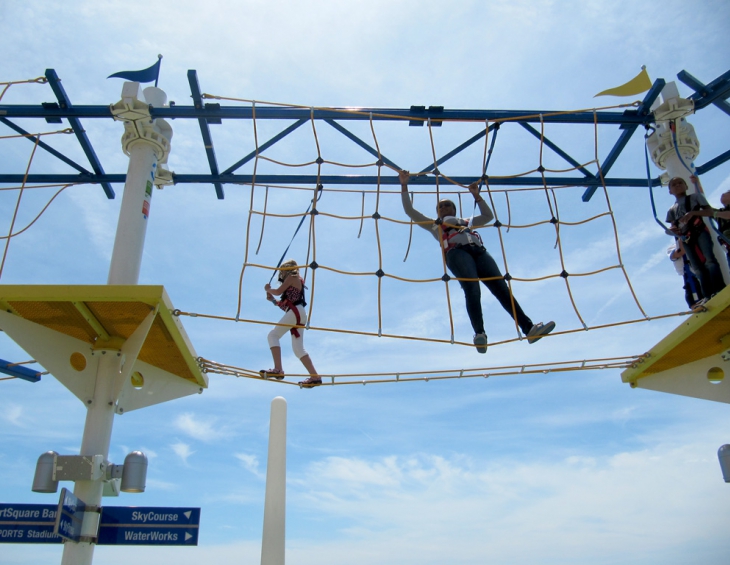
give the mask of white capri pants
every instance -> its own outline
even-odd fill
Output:
[[[289,325],[278,325],[273,328],[267,336],[268,342],[270,348],[276,347],[280,347],[280,339],[285,333],[290,332],[292,326],[297,323],[296,317],[292,310],[288,310],[280,320],[279,323]],[[297,330],[300,335],[298,338],[291,334],[292,340],[292,348],[294,353],[299,360],[308,354],[304,348],[303,342],[304,334],[304,327],[298,327]],[[300,318],[301,325],[306,325],[307,317],[303,305],[296,305]]]

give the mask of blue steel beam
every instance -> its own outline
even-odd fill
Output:
[[[595,175],[589,171],[574,159],[546,137],[545,137],[538,131],[530,125],[525,123],[519,124],[522,126],[529,132],[542,141],[542,142],[588,178],[595,178]]]
[[[92,169],[96,175],[104,175],[104,171],[92,146],[78,118],[74,117],[67,117],[68,120],[84,152],[89,160]],[[72,110],[73,107],[54,69],[46,69],[45,75],[51,87],[59,102],[60,109]],[[108,199],[115,199],[115,194],[110,184],[102,181],[101,185]]]
[[[332,119],[325,119],[324,121],[359,146],[364,149],[372,155],[379,158],[388,165],[396,169],[400,169],[400,167],[382,154],[379,155],[377,150],[373,148],[367,143]]]
[[[37,382],[41,380],[42,372],[35,371],[21,365],[11,363],[7,361],[0,359],[0,372],[5,374],[31,382]]]
[[[712,159],[704,164],[700,166],[696,167],[696,171],[699,176],[705,173],[730,160],[730,150],[729,150]]]
[[[625,128],[614,146],[607,157],[603,162],[601,166],[601,174],[605,177],[625,147],[637,128],[638,124],[627,125],[629,126],[624,125]],[[659,95],[666,84],[663,79],[657,79],[635,112],[636,115],[653,120],[653,116],[649,111],[651,106]],[[581,197],[584,202],[588,202],[598,188],[597,186],[590,186]],[[627,110],[625,113],[632,112]]]
[[[462,151],[486,135],[486,131],[482,130],[470,138],[442,157],[436,160],[436,164],[431,164],[419,172],[421,173],[430,172]],[[489,127],[489,131],[493,131],[497,126],[493,124]]]
[[[308,109],[285,107],[257,107],[255,111],[257,119],[274,119],[289,120],[310,119],[313,114],[314,119],[351,120],[368,120],[371,112],[373,121],[397,121],[422,120],[428,117],[429,112],[415,112],[408,109],[355,108],[329,109]],[[540,123],[540,113],[544,122],[555,123],[579,123],[594,124],[594,112],[554,113],[546,110],[522,111],[492,110],[445,109],[433,114],[432,118],[445,122],[450,121],[491,121],[504,120]],[[109,106],[75,106],[71,108],[44,108],[40,105],[0,105],[0,115],[10,118],[113,118]],[[182,119],[217,118],[215,119],[253,119],[253,110],[251,106],[222,106],[211,116],[211,111],[190,106],[177,105],[167,108],[150,108],[151,118]],[[641,125],[649,121],[649,117],[630,112],[598,112],[596,116],[597,123],[615,125]]]
[[[308,118],[302,118],[282,131],[278,134],[260,146],[259,145],[258,154],[260,154],[267,149],[288,135],[309,120]],[[224,171],[222,174],[225,175],[231,174],[246,163],[254,159],[257,154],[256,149]]]
[[[723,78],[726,84],[730,80],[730,71],[726,73],[708,85],[704,84],[689,73],[683,70],[677,76],[680,81],[691,88],[696,92],[688,98],[696,101],[695,107],[699,109],[700,100],[705,101],[707,97],[712,95]],[[711,103],[730,116],[730,105],[724,99],[715,97]],[[708,104],[702,104],[702,108]]]
[[[211,173],[216,176],[219,174],[218,166],[212,139],[209,128],[208,122],[206,118],[200,117],[198,120],[200,128]],[[187,75],[195,108],[199,110],[205,109],[202,101],[200,89],[197,77],[197,72],[189,69]],[[213,182],[218,199],[224,199],[223,185],[219,182]]]
[[[51,147],[40,139],[37,143],[39,147],[43,149],[77,170],[83,174],[91,175],[92,173],[76,163],[72,160]],[[36,143],[37,137],[8,120],[0,117],[0,122],[22,135],[27,139],[34,143]]]
[[[27,183],[34,184],[65,183],[76,184],[108,182],[117,183],[124,182],[126,174],[107,174],[103,176],[69,175],[59,174],[30,174]],[[252,174],[229,175],[188,174],[173,174],[174,184],[208,184],[219,182],[226,184],[252,184],[254,178]],[[257,174],[255,178],[256,184],[261,185],[306,185],[313,186],[318,183],[316,175],[289,175]],[[320,177],[319,182],[325,185],[378,185],[378,175],[326,175]],[[509,178],[489,177],[490,186],[501,186],[520,187],[543,186],[543,176]],[[585,177],[545,177],[545,181],[552,186],[579,186],[600,187],[601,183],[599,178],[590,179]],[[604,178],[606,186],[646,187],[647,182],[646,178]],[[433,175],[415,177],[408,183],[414,185],[434,186],[437,178]],[[14,184],[22,182],[24,174],[0,174],[0,184]],[[477,180],[478,176],[450,176],[456,182],[465,185]],[[380,178],[380,185],[399,185],[398,176],[385,176]],[[652,185],[657,186],[660,182],[655,178]],[[443,186],[445,181],[442,179],[439,183]]]

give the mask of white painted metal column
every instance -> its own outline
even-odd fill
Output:
[[[107,284],[137,284],[139,276],[151,198],[158,163],[165,162],[169,153],[172,130],[163,119],[152,120],[149,116],[149,105],[162,106],[166,101],[166,95],[161,89],[150,87],[144,90],[144,101],[139,100],[139,83],[125,82],[122,92],[122,101],[114,106],[117,110],[114,116],[125,121],[125,132],[122,138],[123,148],[130,158]],[[101,355],[96,376],[94,396],[88,407],[80,454],[89,456],[101,455],[108,460],[115,405],[120,387],[117,382],[122,371],[123,356],[119,347],[111,344],[108,350],[102,347],[94,350],[94,355]],[[62,565],[91,565],[95,546],[89,542],[69,543],[64,544]],[[101,507],[103,488],[103,480],[92,481],[79,481],[75,483],[74,494],[88,506]],[[95,537],[99,518],[98,513],[87,513],[83,523],[82,536]]]
[[[695,185],[690,181],[692,163],[700,151],[700,145],[693,127],[685,118],[694,111],[693,101],[680,98],[675,82],[668,82],[661,93],[661,103],[658,99],[652,107],[656,118],[657,128],[656,132],[647,139],[647,146],[654,162],[660,168],[666,170],[666,182],[675,177],[682,177],[688,185],[688,195],[696,192]],[[715,256],[721,269],[726,284],[730,284],[730,272],[723,247],[717,242],[716,234],[710,223],[710,218],[703,218],[711,234]],[[676,125],[676,135],[672,136],[670,125],[673,121]],[[718,203],[709,203],[717,209]],[[676,151],[673,137],[676,137]],[[663,221],[665,217],[658,218]],[[661,211],[656,212],[661,215]]]
[[[262,542],[261,565],[285,565],[286,467],[286,428],[287,406],[286,400],[282,397],[277,397],[272,400],[271,406],[270,427],[265,498],[264,518]]]

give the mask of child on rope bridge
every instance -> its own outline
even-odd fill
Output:
[[[310,376],[305,380],[298,383],[301,388],[312,388],[323,383],[303,345],[303,333],[307,318],[304,307],[306,303],[304,296],[304,281],[299,275],[297,263],[291,259],[281,264],[279,271],[278,280],[281,284],[277,289],[265,284],[266,298],[286,312],[276,326],[272,329],[267,338],[271,351],[275,368],[259,372],[264,379],[272,377],[280,380],[285,376],[282,366],[280,339],[288,330],[292,335],[292,350],[302,363]],[[282,296],[281,300],[276,301],[273,296]]]
[[[530,344],[536,342],[555,328],[555,322],[534,324],[524,312],[510,290],[493,258],[486,250],[478,234],[469,228],[485,226],[495,218],[492,211],[480,195],[477,181],[467,187],[479,208],[481,214],[474,217],[470,223],[466,220],[456,217],[457,210],[453,201],[445,199],[440,201],[437,206],[437,219],[429,218],[413,208],[408,191],[409,172],[401,169],[399,176],[402,193],[402,205],[409,218],[428,231],[441,242],[447,266],[457,279],[475,279],[473,280],[458,280],[466,298],[466,309],[475,334],[473,340],[478,353],[486,353],[488,340],[484,328],[479,279],[490,279],[494,280],[481,280],[502,306],[515,320]]]
[[[675,177],[670,180],[668,187],[669,193],[675,197],[676,201],[667,212],[666,222],[670,224],[670,230],[676,235],[682,238],[684,249],[691,266],[692,270],[699,280],[704,296],[708,299],[725,288],[725,284],[720,267],[714,253],[712,239],[706,226],[698,216],[703,215],[714,215],[712,210],[703,194],[699,190],[700,186],[697,177],[691,175],[690,179],[698,190],[692,194],[687,194],[688,186],[685,180],[680,177]]]

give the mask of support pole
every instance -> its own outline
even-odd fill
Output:
[[[272,400],[271,407],[266,486],[261,559],[261,565],[285,565],[285,517],[286,495],[286,428],[287,406],[286,400],[282,397],[277,397]]]
[[[165,162],[169,153],[172,130],[163,119],[150,120],[148,111],[147,117],[132,112],[133,120],[120,115],[125,122],[125,132],[122,138],[123,149],[130,159],[107,284],[114,285],[123,284],[134,285],[138,283],[153,185],[159,163]],[[80,455],[101,455],[108,460],[115,406],[120,388],[117,382],[122,371],[122,353],[120,349],[98,347],[93,354],[101,356],[96,375],[94,396],[87,408],[87,414],[80,451]],[[139,100],[139,83],[125,82],[122,92],[122,101],[115,106],[142,108],[165,105],[166,94],[153,86],[144,90],[144,101]],[[92,565],[95,544],[86,542],[64,544],[61,565]],[[103,480],[79,481],[75,483],[74,494],[88,506],[102,506]],[[97,536],[99,514],[86,512],[82,528],[82,536],[93,538]]]

